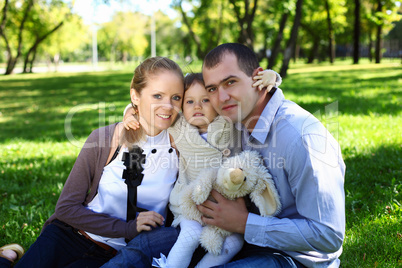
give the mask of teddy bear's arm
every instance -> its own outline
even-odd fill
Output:
[[[202,171],[194,182],[192,196],[192,198],[197,205],[201,204],[206,201],[209,196],[213,186],[213,182],[216,180],[217,170],[218,169],[211,168],[210,169],[206,169]]]

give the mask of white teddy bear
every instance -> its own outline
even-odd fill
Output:
[[[278,193],[273,182],[272,177],[264,165],[261,157],[258,152],[252,151],[245,151],[240,154],[226,159],[219,168],[209,168],[200,173],[198,178],[192,183],[187,192],[183,194],[182,207],[183,216],[188,219],[197,221],[204,225],[201,219],[202,214],[197,210],[196,205],[201,204],[209,198],[212,189],[216,190],[228,199],[232,200],[249,195],[251,200],[259,210],[261,216],[272,216],[276,215],[280,212],[281,206]],[[223,242],[231,233],[215,226],[206,225],[203,228],[200,239],[201,245],[212,254],[217,255],[221,253]]]

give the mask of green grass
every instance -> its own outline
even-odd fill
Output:
[[[281,86],[287,98],[296,102],[317,116],[328,128],[339,141],[347,168],[345,182],[347,224],[344,251],[341,257],[342,267],[402,267],[402,182],[401,178],[402,154],[402,111],[401,107],[402,87],[402,67],[397,61],[378,65],[370,64],[353,65],[344,62],[333,65],[321,64],[310,65],[295,64]],[[132,74],[128,71],[60,74],[26,74],[0,77],[0,245],[16,241],[28,249],[38,235],[45,220],[52,214],[60,192],[84,140],[94,128],[121,120],[122,111],[129,99],[129,85]]]

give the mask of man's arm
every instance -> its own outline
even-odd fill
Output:
[[[310,153],[308,149],[313,149],[312,141],[317,148],[325,148],[320,142],[326,140],[312,136],[291,146],[293,152],[289,152],[290,158],[287,159],[289,184],[296,203],[296,208],[293,214],[283,218],[275,217],[262,217],[252,213],[248,213],[242,200],[230,201],[214,192],[214,197],[219,203],[215,204],[207,202],[198,208],[203,214],[214,219],[203,218],[204,223],[218,226],[229,231],[244,233],[246,242],[260,246],[276,248],[285,251],[308,251],[335,252],[342,246],[344,232],[344,212],[343,173],[342,162],[335,167]],[[327,154],[332,155],[334,151],[327,147]]]

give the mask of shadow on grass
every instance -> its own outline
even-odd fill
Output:
[[[345,181],[347,226],[346,224],[346,237],[344,245],[344,252],[341,257],[342,263],[342,267],[372,267],[373,263],[377,263],[379,267],[396,267],[399,263],[401,255],[395,259],[395,252],[402,252],[402,240],[400,227],[402,226],[402,181],[400,180],[402,171],[400,166],[402,154],[399,144],[393,146],[383,146],[376,148],[364,155],[354,155],[353,152],[345,152],[351,156],[345,159],[347,169]],[[392,244],[392,248],[388,247]]]
[[[395,68],[384,68],[380,69],[351,70],[332,72],[302,73],[289,75],[283,82],[284,95],[291,94],[295,96],[292,100],[296,102],[305,109],[313,113],[318,110],[335,101],[339,101],[339,110],[342,114],[361,115],[365,115],[373,113],[396,115],[400,113],[400,101],[402,93],[398,87],[398,79],[400,79],[401,71],[395,70]],[[314,96],[310,98],[304,96]]]
[[[99,73],[95,74],[76,74],[72,76],[46,77],[34,79],[22,79],[18,76],[7,81],[3,81],[0,86],[1,109],[0,122],[0,142],[17,137],[28,140],[53,140],[57,141],[66,140],[66,135],[69,131],[77,139],[87,137],[93,129],[122,120],[122,110],[130,100],[129,93],[129,87],[132,75],[131,73]],[[67,129],[64,128],[67,122]]]

